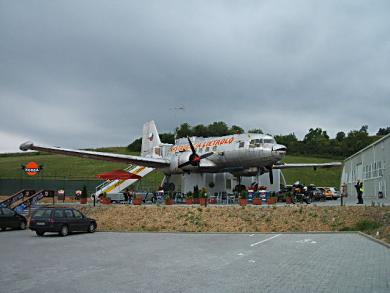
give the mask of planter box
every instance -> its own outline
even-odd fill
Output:
[[[80,198],[80,204],[87,204],[88,200],[88,198]]]
[[[267,200],[267,204],[276,204],[277,200],[277,198],[275,197],[271,197]]]
[[[200,199],[198,198],[194,198],[193,201],[194,204],[200,204]]]
[[[138,198],[134,198],[136,199],[133,199],[133,205],[141,205],[142,203],[142,199]]]
[[[111,204],[111,199],[109,198],[100,198],[100,203],[103,204]]]
[[[291,204],[292,202],[292,198],[290,197],[286,197],[286,204]]]
[[[173,205],[174,202],[173,199],[166,199],[165,202],[166,205]]]
[[[192,205],[193,203],[193,199],[192,198],[190,199],[186,199],[186,204],[188,205]]]
[[[240,198],[239,201],[240,206],[246,206],[247,204],[247,199],[244,199]]]
[[[262,199],[260,198],[254,198],[252,202],[253,205],[262,205]]]
[[[208,201],[209,204],[216,204],[217,202],[216,198],[210,198]]]
[[[199,204],[205,206],[206,206],[206,200],[208,199],[204,198],[199,198]]]

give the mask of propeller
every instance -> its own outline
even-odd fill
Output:
[[[188,165],[197,166],[199,166],[201,160],[210,156],[214,154],[215,153],[211,152],[204,154],[200,156],[197,154],[195,149],[189,137],[187,136],[188,141],[191,149],[192,153],[190,156],[188,161],[178,166],[180,168],[182,168]]]

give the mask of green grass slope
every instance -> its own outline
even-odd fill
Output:
[[[95,179],[96,174],[109,171],[116,169],[124,169],[126,164],[107,162],[60,155],[27,153],[22,155],[12,155],[0,156],[0,179],[25,178],[29,177],[23,173],[21,166],[33,160],[44,167],[39,177],[46,179]],[[315,171],[311,168],[306,169],[290,169],[282,171],[288,185],[298,180],[306,184],[314,184],[318,186],[339,186],[341,172],[341,168],[323,169],[319,169]],[[284,161],[287,163],[318,163],[329,162],[333,160],[319,158],[295,156],[287,156]],[[154,171],[148,175],[142,180],[141,184],[146,185],[150,184],[159,185],[163,177],[162,172]],[[98,151],[111,152],[133,155],[139,155],[136,153],[131,153],[124,147],[115,147],[111,148],[106,148],[98,149]]]

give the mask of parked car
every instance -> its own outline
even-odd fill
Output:
[[[23,230],[26,229],[27,225],[27,219],[23,216],[18,214],[13,210],[8,208],[2,207],[4,208],[0,208],[0,230],[2,230],[8,228],[19,229]]]
[[[88,232],[92,233],[96,231],[97,225],[96,221],[83,215],[80,211],[70,208],[53,207],[51,208],[47,207],[45,208],[41,208],[35,211],[30,222],[30,229],[36,232],[37,236],[43,236],[47,232],[58,232],[62,236],[66,236],[70,233],[75,232]]]
[[[310,197],[312,201],[320,201],[325,200],[325,195],[324,197],[323,191],[313,185],[309,185],[308,188],[309,197]]]
[[[339,190],[335,187],[330,187],[329,189],[332,193],[332,198],[335,200],[339,198],[340,198],[340,194]]]

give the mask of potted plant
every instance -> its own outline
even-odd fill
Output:
[[[285,195],[286,204],[292,204],[292,196],[290,192],[287,192]]]
[[[172,192],[170,192],[166,195],[165,200],[165,204],[168,205],[173,205],[173,196]]]
[[[87,204],[88,199],[88,195],[86,186],[84,184],[80,197],[80,203],[83,204]]]
[[[100,202],[102,204],[111,204],[111,200],[108,196],[107,198],[107,194],[108,193],[104,192],[99,196]]]
[[[247,204],[248,192],[246,190],[242,190],[240,193],[240,197],[239,202],[240,206],[246,206]]]
[[[202,188],[200,195],[200,197],[199,201],[200,205],[207,206],[207,190],[206,188]]]
[[[272,192],[270,197],[268,199],[267,204],[276,204],[277,201],[277,197],[276,197],[274,192]]]
[[[193,199],[193,203],[195,204],[199,204],[200,202],[200,194],[198,186],[196,186],[198,185],[194,186]]]
[[[262,203],[262,199],[258,196],[260,195],[257,191],[254,195],[254,197],[252,203],[254,205],[261,205]]]
[[[143,200],[141,195],[136,195],[134,199],[133,200],[133,205],[140,205],[142,204],[142,200]]]
[[[193,196],[192,192],[188,192],[186,195],[186,204],[191,205],[193,204]]]

